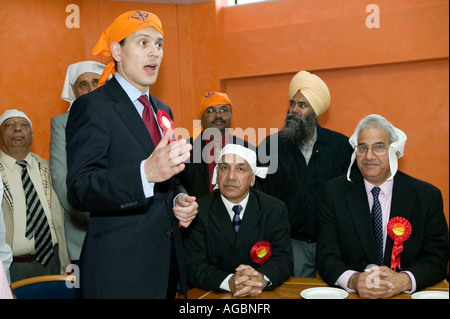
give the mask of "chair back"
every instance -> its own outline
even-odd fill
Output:
[[[19,299],[75,299],[76,289],[70,283],[75,282],[75,276],[69,275],[49,275],[45,276],[37,276],[16,281],[10,284],[15,296]]]

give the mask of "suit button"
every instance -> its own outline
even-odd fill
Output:
[[[166,235],[170,237],[171,236],[171,232],[170,229],[167,229],[166,231]]]

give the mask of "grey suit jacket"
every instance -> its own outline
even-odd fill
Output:
[[[67,112],[51,118],[50,156],[50,160],[51,176],[54,188],[64,209],[64,224],[66,232],[66,240],[69,256],[73,260],[78,260],[80,256],[82,246],[85,236],[89,219],[89,213],[77,210],[72,207],[67,200],[67,193],[66,178],[67,174],[66,149],[66,142],[65,131],[69,112]]]

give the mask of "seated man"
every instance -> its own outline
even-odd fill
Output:
[[[6,242],[12,249],[13,261],[10,267],[10,278],[12,282],[29,277],[42,275],[63,274],[69,262],[65,238],[62,207],[52,186],[50,171],[48,160],[43,159],[30,151],[33,138],[32,124],[26,114],[17,110],[6,110],[0,118],[0,171],[4,186],[2,207],[6,229]]]
[[[240,145],[228,144],[222,150],[213,177],[213,183],[218,185],[218,189],[198,201],[199,207],[197,218],[193,223],[185,239],[187,274],[191,284],[199,288],[230,291],[236,296],[255,296],[261,293],[263,289],[273,288],[283,283],[292,273],[293,265],[286,205],[281,201],[251,188],[255,181],[255,175],[264,178],[267,170],[256,167],[256,152]]]
[[[401,292],[411,293],[423,289],[444,279],[448,257],[448,228],[443,211],[443,200],[440,190],[429,184],[397,171],[397,161],[403,154],[406,135],[379,115],[370,115],[359,123],[349,143],[355,148],[352,158],[352,164],[356,157],[358,169],[350,173],[350,166],[346,176],[339,177],[325,184],[325,192],[319,219],[319,230],[317,250],[317,263],[320,276],[330,285],[338,285],[349,291],[355,291],[363,298],[389,298]]]

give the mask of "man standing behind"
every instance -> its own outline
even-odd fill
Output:
[[[257,180],[256,186],[268,194],[278,198],[285,202],[288,210],[291,229],[291,238],[294,261],[293,277],[315,277],[315,258],[317,227],[317,216],[318,202],[322,187],[325,182],[337,176],[344,174],[349,164],[352,150],[348,143],[348,138],[340,133],[323,128],[317,124],[317,118],[328,109],[330,102],[330,94],[327,86],[319,77],[306,71],[300,71],[292,78],[289,88],[289,96],[290,104],[287,114],[284,127],[281,131],[266,138],[257,149],[260,162],[265,150],[270,150],[271,140],[278,139],[278,154],[270,154],[269,159],[278,161],[277,165],[270,163],[269,167],[277,167],[277,171],[269,170],[266,180]]]
[[[64,222],[68,252],[72,263],[78,262],[89,219],[89,213],[76,210],[71,207],[67,200],[67,190],[66,181],[67,171],[66,148],[66,141],[65,130],[69,114],[70,106],[68,111],[62,114],[56,116],[51,119],[50,160],[50,165],[53,185],[56,192],[64,209]],[[75,99],[94,90],[97,86],[100,77],[106,65],[93,61],[84,61],[76,63],[70,65],[67,70],[61,98],[69,102],[71,106]]]
[[[203,94],[200,100],[198,112],[198,116],[201,120],[202,128],[201,134],[194,140],[190,138],[189,142],[194,146],[189,160],[186,164],[186,167],[178,176],[182,185],[186,188],[187,192],[198,199],[212,192],[214,186],[211,182],[214,168],[216,164],[216,158],[218,158],[222,148],[228,144],[236,144],[251,148],[255,148],[244,140],[228,133],[228,129],[231,127],[233,106],[231,101],[226,93],[210,91]]]
[[[320,213],[320,223],[317,250],[317,263],[320,276],[330,285],[338,285],[347,290],[357,292],[361,298],[389,298],[401,292],[412,292],[423,289],[443,280],[448,262],[448,228],[443,209],[443,200],[440,190],[429,184],[397,171],[397,158],[403,157],[406,135],[379,115],[371,114],[359,123],[350,141],[354,149],[352,161],[356,158],[358,169],[351,172],[351,165],[348,170],[348,174],[334,179],[325,185],[324,199]]]
[[[112,56],[114,60],[107,65],[100,79],[99,88],[77,99],[71,109],[66,129],[68,168],[67,182],[69,203],[76,209],[90,212],[90,220],[80,260],[80,288],[83,298],[174,298],[179,278],[185,294],[186,288],[183,248],[178,222],[184,227],[188,226],[197,213],[195,198],[187,195],[174,176],[184,169],[184,162],[190,155],[191,146],[184,140],[170,142],[171,129],[162,137],[154,113],[164,111],[172,118],[171,108],[149,94],[149,86],[155,83],[163,56],[163,32],[159,18],[150,12],[136,10],[123,13],[104,31],[93,51],[94,55]],[[111,72],[116,73],[114,77],[103,85]]]
[[[13,261],[10,268],[11,282],[34,276],[45,275],[63,274],[69,262],[65,238],[62,208],[51,182],[51,175],[48,161],[29,151],[33,138],[32,124],[26,114],[17,110],[7,110],[0,118],[0,169],[4,187],[3,201],[2,205],[6,228],[6,240],[13,252]]]

